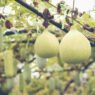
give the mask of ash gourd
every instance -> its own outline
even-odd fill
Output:
[[[61,61],[63,62],[63,61],[67,63],[78,63],[88,60],[91,54],[91,48],[90,43],[86,37],[80,32],[74,29],[72,30],[70,30],[63,38],[60,44],[59,49],[59,53]]]
[[[51,34],[48,30],[45,30],[44,32],[37,37],[34,47],[35,49],[35,53],[40,57],[44,58],[48,58],[53,57],[57,55],[59,50],[59,44],[58,39],[54,36],[56,35]]]

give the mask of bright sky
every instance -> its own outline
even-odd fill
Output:
[[[92,9],[95,5],[95,0],[75,0],[75,8],[76,6],[79,10],[80,11],[88,11]],[[66,3],[72,7],[73,3],[73,0],[52,0],[52,1],[55,5],[59,2],[61,1],[65,1]]]
[[[93,10],[93,6],[95,9],[95,0],[75,0],[75,7],[78,8],[79,11],[81,12],[86,11]],[[73,4],[73,0],[52,0],[52,2],[55,6],[58,2],[63,1],[65,1],[67,5],[71,6],[72,8]],[[95,11],[90,13],[93,18],[95,18]]]
[[[75,0],[75,7],[77,7],[81,13],[83,11],[88,11],[92,9],[95,5],[95,0]],[[74,0],[52,0],[52,2],[55,6],[58,2],[63,1],[67,2],[66,3],[72,7],[73,1]],[[32,2],[30,1],[32,0],[27,0],[28,3]]]

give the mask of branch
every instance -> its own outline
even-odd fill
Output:
[[[74,79],[71,79],[67,84],[65,87],[63,93],[64,91],[64,94],[62,95],[66,94],[65,93],[68,89],[70,86],[74,81]]]
[[[50,5],[55,8],[58,8],[55,6],[51,3],[50,2],[45,0],[44,2],[48,3]]]
[[[25,43],[25,45],[28,41],[31,45],[31,43],[34,44],[35,43],[35,39],[33,39],[29,41],[27,40],[15,41],[5,41],[3,42],[8,44],[9,43]]]
[[[88,64],[86,64],[82,70],[83,72],[87,70],[93,63],[95,61],[91,60]]]
[[[73,4],[72,11],[76,10],[75,9],[75,0],[73,0]],[[72,22],[73,24],[73,19],[74,21],[73,16],[73,11],[71,15],[72,15]]]
[[[33,7],[29,5],[22,0],[14,0],[26,8],[34,13],[42,18],[43,18],[43,14],[37,10]],[[67,33],[68,31],[66,28],[62,29],[62,25],[58,23],[51,19],[50,18],[49,22],[57,27]]]

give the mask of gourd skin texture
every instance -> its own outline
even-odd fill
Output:
[[[56,56],[58,54],[59,44],[59,43],[56,37],[52,34],[46,31],[45,31],[39,36],[38,36],[37,40],[36,40],[34,48],[35,48],[35,53],[39,56],[43,58],[48,58]]]
[[[13,56],[13,50],[6,50],[4,53],[4,67],[5,75],[8,77],[12,77],[16,74],[14,64],[14,56],[13,58],[14,54]]]
[[[86,37],[81,33],[75,30],[73,30],[71,31],[65,35],[61,42],[60,47],[59,45],[59,50],[60,56],[62,61],[64,61],[68,63],[79,63],[86,60],[90,57],[91,53],[91,48],[90,43]]]

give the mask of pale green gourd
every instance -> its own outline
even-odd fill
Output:
[[[3,57],[4,55],[4,70],[6,77],[11,77],[15,76],[16,72],[15,67],[16,69],[14,62],[14,57],[13,50],[9,49],[11,50],[7,50],[5,51]]]
[[[40,34],[36,40],[34,48],[35,48],[35,53],[39,56],[43,58],[48,58],[56,56],[58,54],[59,44],[58,39],[52,34],[47,31],[44,31],[41,35]]]
[[[80,32],[76,30],[71,30],[70,32],[65,35],[60,44],[59,49],[60,56],[62,61],[64,61],[68,63],[79,63],[85,61],[90,57],[91,53],[91,48],[90,43],[86,37]]]

